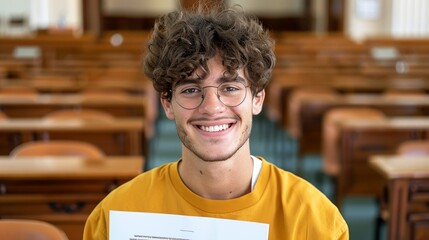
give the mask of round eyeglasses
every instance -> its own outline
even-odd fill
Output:
[[[224,82],[217,86],[207,86],[203,87],[195,83],[180,84],[175,87],[173,93],[175,100],[182,108],[190,110],[198,108],[202,103],[205,97],[206,88],[216,88],[216,93],[219,100],[226,106],[231,107],[235,107],[241,104],[245,100],[247,93],[246,89],[248,86],[241,82]]]

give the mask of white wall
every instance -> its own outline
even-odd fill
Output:
[[[429,1],[425,0],[393,0],[392,15],[392,35],[395,36],[426,37],[429,36]]]
[[[345,33],[358,40],[366,38],[381,36],[391,36],[399,38],[422,37],[429,37],[429,0],[346,0],[346,7]],[[372,8],[365,11],[365,7]],[[374,11],[374,9],[379,11]]]
[[[49,7],[49,27],[54,28],[60,28],[64,27],[69,28],[82,28],[82,8],[80,0],[60,0],[62,1],[54,0],[47,0]]]
[[[234,5],[232,4],[237,4],[243,7],[244,10],[252,14],[267,17],[276,17],[293,16],[300,15],[304,10],[304,4],[302,0],[229,0],[228,3]]]
[[[28,0],[13,0],[13,5],[11,0],[0,0],[0,16],[2,19],[11,17],[12,16],[16,16],[27,15],[30,11],[30,5]]]
[[[136,15],[156,16],[173,10],[178,6],[178,0],[103,0],[104,8],[103,10],[106,15],[123,15],[125,14],[129,16]],[[304,11],[302,0],[229,0],[227,4],[237,4],[242,6],[244,10],[252,14],[257,14],[263,16],[268,16],[277,17],[298,15]]]
[[[135,15],[139,16],[143,15],[150,16],[158,16],[164,13],[172,11],[177,8],[178,4],[177,0],[103,0],[103,11],[105,15],[115,16],[116,15],[122,15],[131,16]]]
[[[346,34],[358,40],[375,36],[429,36],[429,30],[429,4],[429,0],[345,0],[345,17],[344,30]],[[0,35],[9,31],[5,20],[15,16],[28,16],[30,29],[66,27],[74,29],[79,33],[82,29],[82,11],[81,0],[0,0]],[[104,0],[104,12],[109,15],[119,15],[127,12],[129,16],[135,14],[141,15],[156,16],[176,8],[179,0]],[[302,0],[228,0],[228,4],[240,4],[244,10],[256,15],[278,17],[300,15],[304,10]],[[326,30],[326,19],[323,0],[314,0],[314,7],[313,11],[315,18],[315,30],[320,32]],[[392,15],[392,11],[405,8],[401,5],[414,6],[418,3],[422,5],[418,9],[418,13],[410,12],[406,17],[399,14]],[[426,22],[423,27],[415,28],[417,22]],[[412,30],[418,33],[409,32]]]
[[[16,31],[8,26],[7,21],[10,17],[17,16],[27,17],[29,29],[26,31],[44,28],[61,28],[61,27],[74,29],[77,31],[81,31],[82,27],[82,11],[81,0],[60,0],[62,1],[54,0],[0,0],[0,30],[1,28],[0,34],[14,34]]]
[[[368,37],[377,36],[389,35],[391,32],[391,10],[392,12],[391,0],[346,0],[345,5],[346,12],[345,17],[345,22],[344,26],[346,34],[358,40],[363,39]]]
[[[29,16],[30,9],[30,5],[28,1],[26,0],[14,0],[12,5],[11,1],[5,0],[0,0],[0,35],[5,34],[9,31],[9,29],[7,21],[12,17],[22,17]],[[13,32],[14,33],[22,34],[22,31],[28,31],[28,29],[18,29],[18,33],[17,31]]]

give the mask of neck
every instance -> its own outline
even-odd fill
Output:
[[[223,161],[210,162],[201,160],[193,154],[188,154],[184,153],[182,156],[182,160],[179,164],[179,173],[185,185],[192,191],[200,196],[208,199],[221,200],[237,198],[251,192],[251,182],[253,167],[253,162],[250,155],[250,151],[247,151],[246,155],[238,152],[231,158]]]

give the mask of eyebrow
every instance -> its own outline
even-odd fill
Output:
[[[220,80],[219,78],[217,82],[223,83],[224,82],[240,82],[246,85],[246,80],[240,76],[235,77],[237,78],[221,77]]]
[[[177,82],[174,86],[175,87],[177,87],[188,84],[200,84],[204,79],[203,79],[199,77],[195,78],[190,78],[181,80]],[[226,82],[242,82],[240,83],[246,84],[246,81],[243,77],[239,76],[235,77],[237,78],[231,78],[223,76],[216,80],[216,83],[219,84]]]
[[[178,81],[175,83],[174,88],[177,87],[188,84],[200,84],[198,83],[202,80],[200,78],[196,78],[192,79],[188,78],[190,79],[185,79]]]

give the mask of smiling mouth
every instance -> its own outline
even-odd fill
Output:
[[[223,131],[230,128],[233,125],[231,124],[221,124],[223,125],[207,126],[198,125],[198,128],[204,131],[209,132],[218,132]]]

